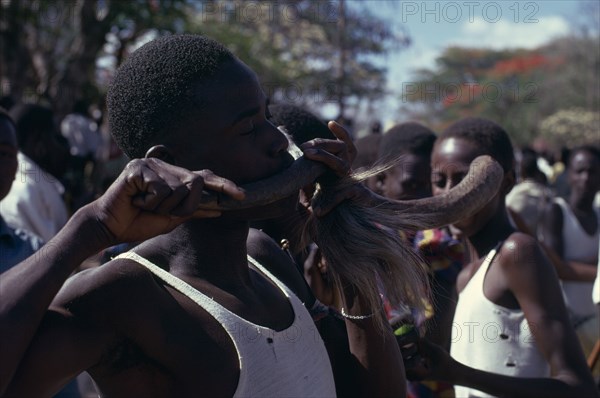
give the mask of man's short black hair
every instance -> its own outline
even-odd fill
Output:
[[[390,160],[395,158],[402,154],[413,154],[421,156],[430,157],[436,137],[435,133],[425,126],[416,122],[405,122],[393,126],[385,132],[379,144],[379,159]]]
[[[42,134],[55,134],[55,124],[53,111],[47,107],[35,104],[25,104],[21,103],[11,108],[10,115],[15,124],[17,136],[17,141],[19,148],[25,148],[31,140],[35,140],[41,137]]]
[[[214,77],[225,63],[237,59],[228,49],[214,40],[198,35],[171,35],[159,38],[146,44],[133,53],[119,68],[108,92],[107,99],[110,128],[115,141],[129,158],[141,158],[152,145],[155,139],[184,127],[202,107],[206,100],[198,97],[198,85]]]
[[[278,104],[274,105],[269,105],[269,111],[271,115],[269,119],[275,126],[284,126],[286,130],[293,138],[295,143],[299,145],[305,142],[316,138],[335,139],[335,137],[324,122],[315,115],[308,111],[298,106],[286,104]]]
[[[441,134],[440,139],[455,138],[464,139],[473,143],[479,148],[482,154],[487,154],[496,160],[502,167],[505,173],[514,171],[515,163],[513,146],[507,133],[501,126],[491,120],[475,117],[469,117],[460,120],[452,124]]]

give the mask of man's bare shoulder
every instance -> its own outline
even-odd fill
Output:
[[[251,228],[248,235],[247,242],[248,253],[258,260],[261,260],[272,255],[279,252],[283,253],[281,249],[277,244],[269,235],[262,231],[254,228]]]
[[[260,230],[250,229],[247,241],[247,246],[248,254],[256,260],[287,286],[305,303],[313,303],[314,299],[313,295],[305,281],[303,276],[299,271],[291,256],[285,251],[268,235]]]
[[[76,274],[67,280],[52,303],[51,308],[65,310],[73,314],[78,314],[82,315],[92,311],[98,316],[105,315],[104,310],[113,314],[117,314],[122,311],[127,311],[137,303],[147,299],[157,292],[158,286],[150,272],[135,262],[127,259],[115,259],[98,267],[85,270]]]
[[[522,275],[527,275],[538,272],[551,273],[555,271],[543,252],[537,240],[533,237],[527,234],[520,232],[514,232],[506,239],[499,252],[499,263],[503,271],[515,276]]]
[[[213,318],[189,300],[173,292],[144,267],[129,259],[115,259],[97,268],[84,271],[72,277],[63,288],[53,304],[59,310],[82,321],[96,325],[112,336],[112,344],[108,345],[100,361],[88,370],[94,377],[99,386],[108,391],[134,391],[136,396],[145,396],[151,392],[144,388],[140,389],[140,385],[159,385],[167,391],[174,390],[176,379],[183,383],[178,388],[214,389],[213,379],[229,385],[237,374],[237,357],[232,343]],[[189,369],[196,369],[195,378],[178,377],[187,373]],[[208,378],[198,378],[199,374],[208,375]]]

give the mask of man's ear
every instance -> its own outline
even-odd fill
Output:
[[[175,164],[175,159],[171,150],[167,146],[163,145],[156,145],[150,148],[149,148],[145,155],[145,158],[157,158],[170,164]]]

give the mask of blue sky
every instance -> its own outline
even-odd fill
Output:
[[[449,45],[458,45],[466,47],[505,48],[534,48],[544,44],[556,37],[563,36],[571,31],[574,21],[581,19],[581,1],[571,0],[554,0],[522,1],[510,0],[488,1],[397,1],[367,0],[360,4],[374,14],[383,18],[394,27],[406,29],[413,42],[409,48],[390,54],[382,61],[388,69],[388,88],[392,93],[380,109],[385,123],[389,125],[397,119],[402,82],[410,81],[413,71],[417,68],[431,68],[435,66],[435,58]]]

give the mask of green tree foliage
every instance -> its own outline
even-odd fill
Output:
[[[254,68],[262,79],[263,86],[274,102],[288,101],[312,107],[316,111],[326,103],[333,103],[343,107],[346,103],[364,98],[378,98],[385,94],[385,69],[373,62],[372,57],[407,44],[406,37],[393,31],[359,5],[346,6],[345,1],[319,1],[297,0],[282,1],[182,0],[3,0],[0,4],[0,61],[1,95],[10,95],[16,100],[45,102],[53,106],[59,117],[69,112],[78,98],[100,101],[115,68],[142,42],[158,35],[173,33],[194,32],[206,34],[224,43]]]
[[[597,145],[600,141],[600,114],[597,112],[586,110],[579,108],[561,110],[543,119],[539,124],[539,128],[541,136],[552,142],[558,148],[572,148],[576,146],[587,144]]]
[[[10,95],[16,100],[46,102],[52,106],[59,116],[68,113],[75,102],[81,98],[96,100],[101,96],[95,80],[96,62],[107,42],[108,35],[112,33],[117,51],[126,48],[128,42],[134,41],[150,29],[172,29],[184,15],[183,10],[184,0],[129,0],[125,1],[103,0],[9,0],[0,2],[0,71],[2,95]]]
[[[413,109],[419,116],[440,128],[461,117],[477,115],[494,119],[506,128],[516,144],[529,144],[540,132],[540,121],[560,110],[574,107],[597,112],[600,102],[598,67],[600,60],[598,49],[600,45],[598,37],[572,36],[555,40],[545,46],[532,50],[499,50],[450,47],[437,60],[437,68],[433,70],[419,70],[415,82],[405,84],[403,100],[418,106]],[[548,133],[545,138],[553,141],[552,134]]]
[[[209,35],[224,43],[249,64],[261,77],[263,86],[273,102],[293,102],[298,105],[307,106],[316,111],[326,103],[337,104],[341,114],[348,103],[356,103],[365,98],[372,99],[380,98],[386,94],[386,69],[374,62],[374,57],[384,55],[389,51],[401,49],[409,44],[408,36],[403,32],[397,31],[372,14],[358,2],[292,0],[281,2],[247,2],[236,0],[222,0],[205,2],[188,29]]]

